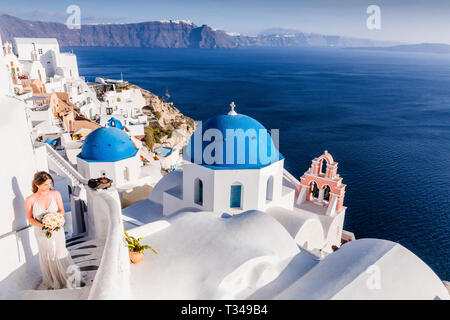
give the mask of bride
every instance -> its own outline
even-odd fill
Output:
[[[49,212],[58,212],[63,216],[65,212],[61,195],[57,190],[51,190],[53,183],[52,177],[46,171],[42,171],[36,173],[32,182],[32,188],[33,194],[26,198],[25,203],[25,208],[28,220],[31,224],[35,226],[34,231],[39,250],[39,258],[43,279],[40,289],[53,289],[70,288],[74,287],[72,273],[77,270],[66,247],[64,228],[57,231],[49,230],[53,236],[46,238],[46,231],[41,229],[43,228],[42,219],[45,214]]]

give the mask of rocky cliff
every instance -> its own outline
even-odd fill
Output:
[[[119,24],[82,25],[80,29],[69,29],[64,23],[25,20],[8,15],[0,15],[0,34],[3,40],[12,41],[14,37],[35,37],[56,38],[61,46],[91,46],[124,47],[175,48],[230,48],[254,46],[282,47],[291,46],[328,46],[341,47],[386,45],[385,43],[364,39],[359,39],[298,32],[292,33],[278,33],[274,31],[255,36],[234,35],[220,30],[213,29],[206,25],[198,26],[193,23],[184,21],[155,21],[139,23]]]
[[[162,145],[170,147],[170,148],[183,146],[188,143],[188,140],[194,131],[195,127],[194,120],[184,115],[176,108],[172,102],[167,102],[163,99],[147,90],[141,88],[130,83],[130,88],[135,88],[140,89],[143,96],[146,102],[146,106],[143,108],[143,112],[147,115],[150,122],[150,126],[146,128],[146,136],[145,141],[150,150]]]

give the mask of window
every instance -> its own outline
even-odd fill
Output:
[[[42,49],[38,49],[38,53],[41,54],[43,54],[43,50]]]
[[[106,108],[106,111],[107,115],[111,115],[113,112],[113,108]]]
[[[269,177],[267,181],[266,192],[266,200],[268,201],[272,201],[273,199],[273,181],[274,179],[272,175],[271,177]]]
[[[327,185],[324,189],[324,199],[325,201],[329,201],[330,199],[330,194],[331,188]]]
[[[320,172],[322,174],[326,174],[327,166],[327,160],[324,158],[323,158],[321,163]]]
[[[124,173],[124,179],[125,181],[129,181],[130,179],[129,175],[129,171],[128,167],[125,167],[124,170],[123,175]]]
[[[202,179],[201,181],[198,177],[194,182],[194,202],[199,205],[203,205],[203,186]]]
[[[230,208],[240,208],[241,206],[241,201],[242,187],[240,184],[236,184],[231,186],[230,195]]]
[[[313,198],[318,198],[319,196],[319,190],[316,182],[312,182],[311,187],[311,193]]]

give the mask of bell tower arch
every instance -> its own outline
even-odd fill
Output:
[[[306,201],[310,201],[320,205],[328,206],[327,214],[332,215],[343,209],[343,205],[345,194],[345,189],[346,185],[342,183],[342,179],[337,172],[338,163],[334,161],[332,156],[326,149],[322,155],[312,160],[311,166],[300,179],[301,182],[299,196],[297,200],[298,205]]]

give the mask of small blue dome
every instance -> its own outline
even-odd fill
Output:
[[[122,130],[124,129],[123,125],[121,121],[113,117],[107,122],[107,125],[110,127],[115,127]]]
[[[82,150],[78,157],[89,162],[113,162],[118,161],[135,156],[138,151],[131,139],[124,131],[114,127],[103,127],[95,130],[88,135],[82,147]]]
[[[276,148],[270,135],[263,125],[256,120],[248,116],[240,114],[232,115],[228,114],[215,116],[209,119],[196,129],[183,153],[183,158],[188,161],[207,167],[214,169],[259,169],[278,161],[284,158]],[[212,147],[216,142],[216,138],[214,133],[219,133],[224,142],[221,147],[211,152]],[[205,159],[205,154],[211,154],[210,159]],[[201,149],[194,144],[200,144],[201,140]],[[209,135],[205,133],[209,131]]]

